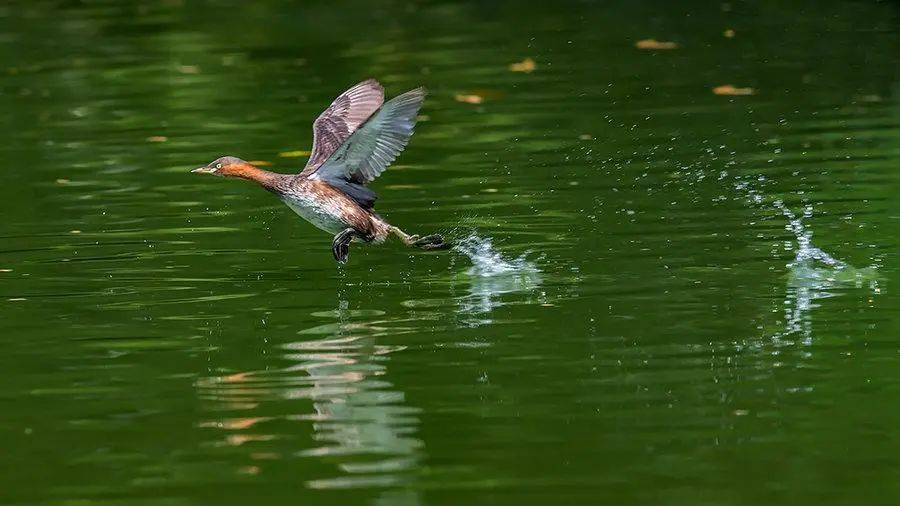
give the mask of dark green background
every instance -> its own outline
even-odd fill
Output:
[[[91,504],[710,504],[896,504],[900,499],[900,346],[898,342],[898,169],[900,165],[897,4],[888,2],[271,2],[60,2],[10,2],[0,6],[0,203],[0,503]],[[430,92],[417,133],[397,164],[373,184],[383,216],[411,232],[441,231],[467,247],[451,252],[412,252],[395,243],[353,250],[347,267],[334,266],[329,238],[250,183],[192,176],[187,170],[224,154],[272,162],[274,170],[295,171],[306,161],[278,153],[310,149],[312,121],[342,89],[370,76],[380,79],[391,96],[423,84]],[[812,233],[812,243],[850,266],[793,261],[800,246],[796,232]],[[724,84],[755,89],[753,96],[717,96],[710,90]],[[637,50],[638,39],[677,42],[673,50]],[[537,64],[532,74],[508,70],[527,56]],[[777,202],[803,220],[794,232]],[[456,95],[481,95],[481,104],[462,103]]]

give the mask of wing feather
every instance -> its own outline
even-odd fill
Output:
[[[374,78],[359,83],[338,96],[334,101],[316,120],[313,125],[313,145],[310,157],[301,175],[309,175],[317,169],[376,111],[382,106],[384,99],[384,89]]]
[[[358,184],[367,184],[383,173],[404,149],[413,133],[416,122],[416,117],[426,95],[425,89],[420,87],[393,98],[383,106],[355,132],[314,172],[313,176],[327,181],[348,181]]]

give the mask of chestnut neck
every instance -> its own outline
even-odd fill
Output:
[[[226,175],[230,177],[235,177],[248,180],[253,181],[268,189],[273,188],[276,184],[285,175],[260,169],[250,164],[241,165],[229,171]]]

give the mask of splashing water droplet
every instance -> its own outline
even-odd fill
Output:
[[[472,266],[465,272],[469,277],[468,294],[460,299],[460,312],[469,315],[484,315],[504,303],[499,299],[503,294],[516,293],[535,293],[541,284],[541,274],[536,265],[526,259],[525,255],[512,259],[507,259],[495,249],[490,238],[482,238],[473,233],[456,243],[454,250],[470,259]],[[475,326],[489,322],[489,320],[477,319],[468,324]],[[541,296],[536,295],[536,302],[546,302]]]
[[[772,205],[780,211],[788,220],[787,228],[792,231],[796,238],[798,246],[794,262],[787,266],[792,268],[797,267],[807,266],[813,261],[817,261],[834,268],[839,269],[844,269],[848,267],[848,264],[835,258],[812,244],[812,232],[804,227],[802,219],[812,217],[812,207],[808,205],[804,208],[803,218],[798,217],[780,200],[775,200]]]
[[[771,206],[778,210],[788,220],[785,228],[795,236],[796,244],[794,260],[788,263],[789,278],[783,306],[785,320],[784,329],[771,335],[772,339],[778,341],[797,336],[807,345],[813,343],[813,335],[811,310],[818,306],[818,300],[833,296],[833,290],[841,287],[852,286],[862,286],[867,283],[872,293],[880,293],[878,286],[878,273],[876,267],[858,268],[834,257],[813,244],[813,232],[802,223],[804,219],[812,217],[814,209],[812,205],[806,204],[800,217],[779,198],[771,201]],[[755,205],[764,205],[771,200],[754,183],[737,180],[733,187]]]
[[[490,238],[484,238],[471,234],[455,244],[454,250],[468,257],[473,264],[468,273],[476,276],[489,277],[511,273],[538,272],[537,268],[523,256],[508,261],[495,249]]]

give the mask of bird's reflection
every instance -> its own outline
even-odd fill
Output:
[[[404,331],[375,311],[353,312],[343,300],[335,311],[315,315],[334,319],[330,322],[298,331],[302,339],[279,346],[279,362],[288,366],[212,377],[197,382],[202,396],[216,403],[215,411],[246,413],[240,417],[223,416],[201,425],[223,430],[227,435],[216,445],[234,447],[252,443],[254,448],[249,457],[255,462],[239,470],[247,474],[260,474],[260,459],[317,459],[335,475],[306,479],[306,486],[317,489],[368,487],[385,487],[385,498],[396,504],[416,504],[419,497],[404,486],[412,480],[412,470],[418,466],[422,444],[415,436],[419,425],[418,410],[405,404],[405,395],[385,377],[391,355],[405,348],[378,343],[377,338]],[[284,428],[283,420],[312,427],[312,437],[286,453],[284,444],[278,444],[279,440],[296,438],[297,430],[265,431],[268,426]]]
[[[315,414],[292,417],[299,419],[312,419],[316,445],[299,453],[304,456],[345,457],[339,465],[344,474],[338,477],[310,481],[309,486],[316,488],[329,488],[397,484],[403,480],[402,471],[415,467],[421,442],[412,436],[418,424],[417,410],[404,405],[404,396],[384,377],[390,354],[403,348],[377,344],[374,337],[379,331],[377,325],[343,323],[337,335],[285,345],[286,353],[284,357],[297,363],[286,370],[304,374],[313,382],[310,388],[284,392],[287,398],[312,398]],[[351,326],[353,331],[345,332]]]

